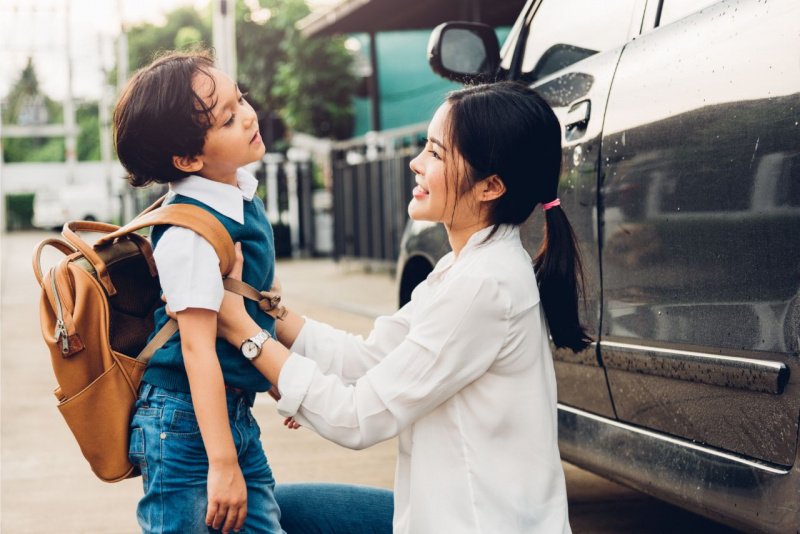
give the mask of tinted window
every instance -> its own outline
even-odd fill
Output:
[[[700,10],[710,5],[718,2],[720,0],[663,0],[662,9],[659,21],[659,26],[663,26]]]
[[[522,73],[525,80],[532,81],[541,78],[597,53],[614,48],[626,42],[631,28],[636,0],[604,0],[600,9],[596,0],[544,0],[533,17],[522,62]]]

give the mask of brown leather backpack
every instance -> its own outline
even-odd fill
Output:
[[[63,240],[52,238],[42,241],[34,250],[33,261],[34,272],[42,288],[40,319],[43,337],[49,349],[58,386],[55,391],[59,409],[95,474],[103,481],[114,482],[139,475],[138,471],[128,460],[129,426],[141,379],[149,359],[177,330],[177,322],[171,319],[148,344],[147,339],[154,329],[153,312],[161,305],[159,280],[149,241],[135,231],[158,224],[168,224],[190,228],[211,243],[219,258],[222,277],[229,272],[235,260],[234,245],[225,227],[211,214],[199,207],[191,205],[171,205],[160,207],[163,197],[124,227],[97,222],[73,221],[66,223],[62,231]],[[279,305],[280,295],[265,292],[261,293],[241,282],[225,279],[225,288],[257,301],[262,310],[280,319],[286,310]],[[56,248],[66,255],[46,274],[41,273],[41,252],[48,246]],[[91,246],[75,232],[90,232],[107,234]]]

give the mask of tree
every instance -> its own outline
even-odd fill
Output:
[[[63,110],[61,105],[48,97],[41,92],[33,61],[29,58],[26,66],[20,74],[20,78],[14,83],[6,97],[3,108],[2,120],[4,124],[17,124],[21,122],[28,124],[50,124],[63,122]],[[3,140],[3,160],[7,163],[30,161],[42,162],[63,161],[65,156],[65,149],[64,138],[41,137],[29,138],[8,138]]]
[[[201,13],[189,6],[184,6],[176,9],[166,15],[166,23],[161,26],[148,23],[132,27],[128,30],[129,64],[134,71],[149,64],[159,54],[170,50],[183,49],[199,45],[210,47],[211,35],[210,12]]]
[[[278,110],[290,128],[320,137],[346,138],[352,135],[354,120],[353,97],[357,82],[352,70],[353,57],[346,48],[342,37],[308,39],[295,29],[296,23],[311,12],[303,0],[239,0],[237,7],[237,55],[239,80],[247,86],[251,100],[265,110]]]
[[[354,119],[352,100],[357,81],[351,72],[352,56],[345,48],[343,37],[306,39],[295,28],[295,24],[310,12],[304,0],[237,0],[236,21],[238,81],[249,93],[248,99],[254,107],[264,112],[277,111],[291,128],[320,137],[346,138],[352,134]],[[166,25],[145,24],[130,28],[128,36],[129,42],[130,64],[137,69],[147,64],[160,52],[200,45],[211,48],[210,12],[199,13],[190,7],[181,7],[166,15]]]

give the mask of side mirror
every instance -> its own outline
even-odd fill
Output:
[[[494,29],[485,24],[462,22],[442,23],[433,30],[428,45],[428,59],[433,71],[444,78],[464,83],[472,81],[487,82],[495,80],[500,63],[500,46]]]

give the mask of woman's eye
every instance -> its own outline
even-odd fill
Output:
[[[433,155],[433,157],[436,159],[440,159],[438,153],[434,150],[432,149],[428,151]]]

